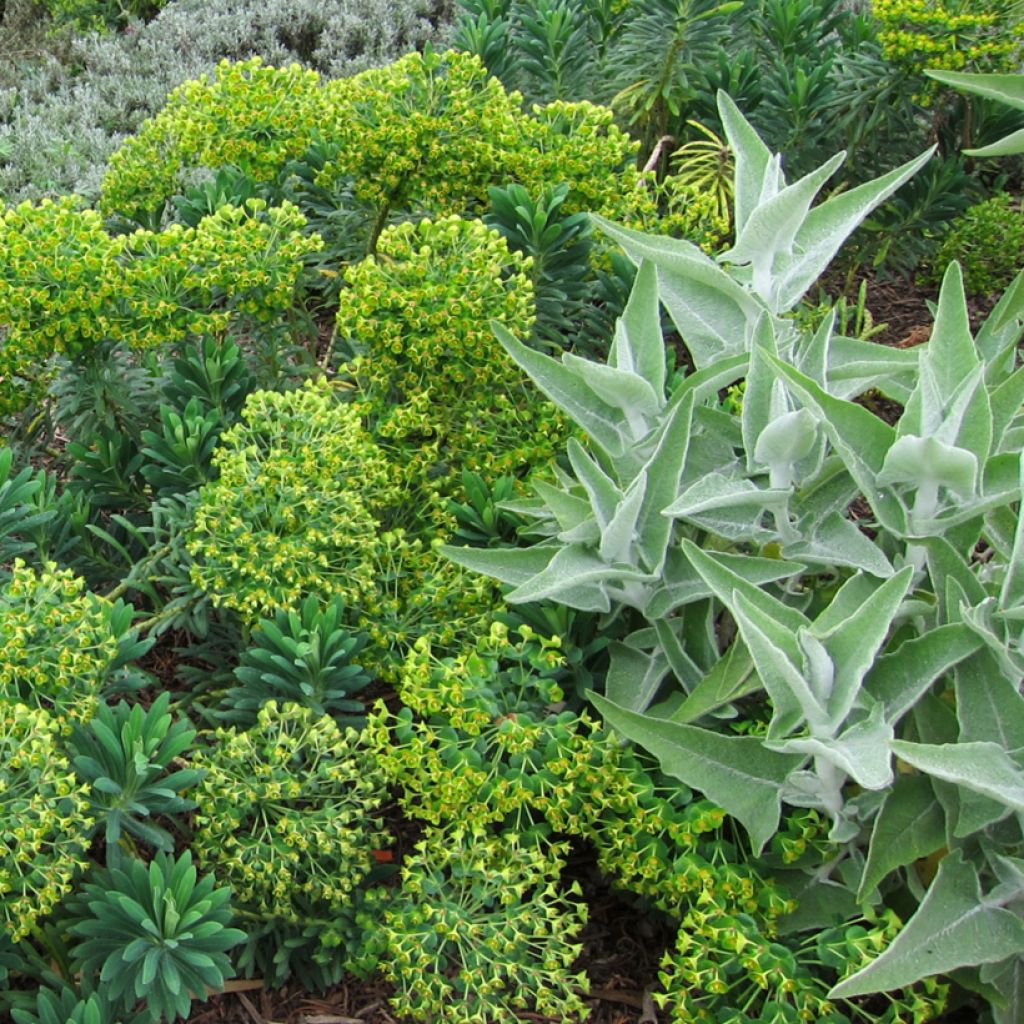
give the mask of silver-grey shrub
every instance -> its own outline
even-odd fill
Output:
[[[106,160],[123,139],[162,107],[168,93],[182,82],[212,70],[220,60],[262,56],[268,64],[302,63],[329,77],[339,77],[387,63],[410,50],[441,43],[452,15],[450,0],[174,0],[150,24],[132,23],[125,32],[79,35],[67,41],[58,57],[47,57],[25,66],[17,83],[0,86],[0,199],[8,203],[73,192],[92,200],[97,196]]]

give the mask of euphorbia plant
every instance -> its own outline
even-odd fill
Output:
[[[559,362],[530,351],[498,329],[499,340],[553,402],[585,430],[587,443],[569,442],[567,471],[534,485],[536,498],[513,505],[545,539],[531,547],[511,550],[447,549],[450,557],[511,584],[510,602],[551,598],[576,608],[624,617],[640,628],[614,646],[604,695],[591,695],[609,722],[659,757],[663,770],[719,803],[745,827],[756,854],[776,832],[784,805],[815,809],[830,817],[835,856],[799,884],[804,903],[825,906],[842,889],[865,901],[898,889],[904,901],[922,898],[914,860],[949,850],[919,910],[885,954],[833,987],[836,999],[903,987],[937,972],[985,964],[973,979],[990,995],[1002,1022],[1017,1019],[996,997],[1020,975],[1024,925],[1019,916],[1024,778],[1024,698],[1020,696],[1024,545],[1020,446],[1024,374],[1014,363],[1020,324],[1019,281],[972,338],[958,267],[946,273],[930,343],[922,350],[894,351],[835,335],[833,314],[813,333],[788,315],[856,224],[919,166],[928,154],[878,180],[810,206],[838,158],[788,187],[773,156],[726,97],[720,109],[736,159],[736,243],[717,263],[684,242],[648,236],[600,222],[641,268],[606,366],[566,356]],[[658,300],[677,326],[695,367],[667,394]],[[852,400],[873,387],[904,405],[892,426]],[[721,404],[719,392],[745,380],[741,411]],[[803,916],[801,928],[830,922],[828,910]],[[739,714],[755,719],[741,736],[726,723]]]

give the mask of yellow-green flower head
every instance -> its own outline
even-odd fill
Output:
[[[241,62],[222,61],[211,79],[208,75],[186,82],[173,91],[163,109],[149,120],[112,155],[101,188],[100,210],[105,213],[151,210],[175,193],[182,183],[184,171],[195,167],[217,168],[231,164],[239,167],[257,181],[268,181],[290,159],[300,156],[308,147],[325,119],[325,96],[317,73],[294,64],[284,68],[268,67],[257,57]]]
[[[213,458],[220,477],[202,488],[186,546],[194,559],[191,578],[219,605],[235,609],[251,622],[277,609],[296,608],[307,594],[341,595],[349,605],[359,607],[373,587],[372,558],[378,532],[378,516],[395,499],[384,458],[364,429],[358,409],[338,401],[327,381],[310,381],[300,388],[285,392],[257,391],[247,398],[241,421],[223,435]]]
[[[85,721],[92,716],[101,691],[118,657],[118,639],[111,627],[112,602],[85,590],[84,580],[49,563],[38,573],[16,559],[10,580],[0,592],[0,701],[15,701],[54,713],[54,720],[64,725],[70,720]]]
[[[207,773],[195,797],[201,809],[196,816],[193,847],[199,860],[232,887],[236,904],[269,917],[295,922],[310,904],[321,917],[349,906],[353,892],[374,864],[373,853],[385,840],[374,814],[387,795],[382,773],[375,767],[364,742],[353,729],[340,729],[333,719],[297,704],[270,701],[260,710],[256,725],[248,731],[218,730],[209,748],[194,759]]]
[[[42,708],[29,706],[3,697],[0,701],[0,917],[9,937],[16,942],[31,932],[36,922],[47,916],[70,891],[76,876],[85,867],[91,821],[87,816],[87,786],[79,784],[60,743],[60,722]]]

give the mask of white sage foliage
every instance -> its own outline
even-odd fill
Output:
[[[789,314],[857,224],[928,159],[928,153],[873,182],[810,205],[841,157],[787,186],[780,165],[725,95],[719,106],[736,159],[736,244],[716,262],[689,244],[598,222],[640,267],[606,367],[565,354],[560,361],[532,352],[499,329],[499,340],[545,395],[585,431],[587,443],[570,442],[567,471],[534,485],[535,498],[513,504],[545,539],[521,550],[444,549],[453,560],[511,585],[508,601],[552,600],[605,615],[638,614],[645,624],[612,649],[604,695],[590,695],[609,723],[657,756],[664,771],[718,803],[745,826],[756,854],[777,830],[783,803],[819,809],[831,817],[836,860],[806,883],[826,893],[841,881],[867,901],[885,879],[920,895],[913,860],[945,849],[952,850],[903,936],[883,956],[834,988],[837,999],[899,987],[931,973],[978,964],[985,984],[1015,984],[1018,1003],[994,1009],[1001,1024],[1024,1012],[1024,937],[1019,882],[1024,876],[1024,528],[1022,524],[1024,371],[1015,357],[1024,322],[1024,274],[1016,281],[976,336],[971,335],[959,267],[945,275],[930,343],[918,349],[895,350],[838,336],[833,315],[812,332]],[[666,308],[695,367],[667,394],[658,302]],[[743,699],[760,700],[771,713],[765,735],[735,735],[722,726]],[[903,404],[903,413],[893,427],[853,400],[871,387]],[[742,413],[721,405],[719,391],[744,380]],[[853,519],[853,504],[868,505],[868,521]]]

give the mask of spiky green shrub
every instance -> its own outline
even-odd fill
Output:
[[[271,700],[304,705],[320,715],[329,714],[337,718],[357,721],[363,710],[362,701],[352,698],[370,682],[370,677],[356,659],[367,643],[367,634],[344,626],[345,607],[337,597],[325,605],[315,594],[310,594],[296,611],[277,611],[273,619],[262,619],[252,635],[249,647],[244,651],[234,674],[237,684],[225,695],[220,715],[224,720],[243,727],[254,725],[260,709]]]
[[[163,692],[149,708],[123,701],[112,707],[101,704],[90,722],[74,727],[68,741],[76,775],[88,788],[88,806],[97,831],[102,830],[109,865],[119,864],[119,843],[123,832],[165,852],[173,852],[174,844],[171,834],[155,818],[180,814],[196,806],[181,794],[200,780],[201,772],[174,763],[191,747],[196,735],[186,720],[173,718],[169,710],[170,695]]]
[[[579,893],[578,882],[560,892],[558,879],[568,849],[563,845],[525,845],[514,835],[491,837],[473,826],[464,824],[448,830],[431,832],[403,862],[401,887],[386,906],[381,926],[386,952],[383,971],[398,987],[390,1002],[396,1012],[423,1021],[442,1018],[462,1024],[480,1024],[529,1010],[567,1021],[582,1016],[586,1007],[577,991],[585,981],[571,969],[581,947],[574,942],[586,919],[584,906],[571,898]]]
[[[214,880],[210,875],[199,880],[189,850],[177,858],[160,851],[149,865],[132,857],[121,869],[99,870],[83,888],[69,930],[76,940],[73,950],[74,963],[86,975],[100,978],[111,1001],[121,1010],[129,1010],[142,1000],[149,1021],[172,1021],[187,1015],[193,999],[209,991],[220,991],[234,972],[226,951],[246,938],[242,931],[229,927],[232,915],[229,889],[214,889]]]
[[[85,590],[85,581],[51,563],[38,572],[16,559],[10,581],[0,590],[0,648],[5,653],[0,668],[0,700],[19,702],[52,712],[58,723],[85,722],[95,713],[101,693],[118,681],[122,668],[148,650],[153,641],[140,641],[132,623],[134,609],[119,599],[113,602]]]
[[[955,222],[940,246],[935,259],[936,268],[945,267],[955,259],[961,264],[965,289],[969,295],[988,295],[1001,291],[1009,285],[1024,262],[1024,215],[1019,201],[1004,192],[967,209]],[[938,281],[942,275],[936,271],[932,277]]]
[[[223,434],[213,460],[220,476],[201,488],[186,546],[194,561],[190,571],[193,582],[210,596],[215,606],[235,609],[251,622],[280,609],[295,608],[311,593],[342,598],[349,607],[359,608],[373,588],[372,554],[379,527],[376,515],[393,500],[388,468],[362,423],[359,411],[338,401],[329,382],[311,382],[290,392],[257,391],[247,397],[240,422]]]
[[[88,815],[87,787],[77,780],[60,742],[62,722],[39,707],[30,707],[6,698],[0,700],[0,917],[10,938],[17,942],[32,932],[37,922],[48,915],[71,890],[76,877],[85,866],[92,820]]]

